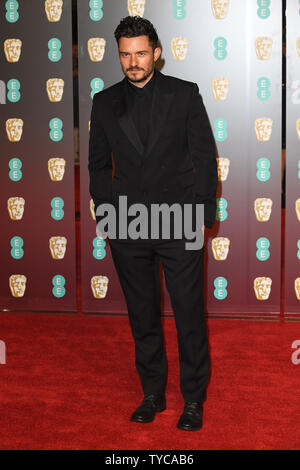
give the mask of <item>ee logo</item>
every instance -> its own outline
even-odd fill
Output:
[[[300,261],[300,240],[298,240],[297,242],[297,246],[298,250],[297,253],[297,257]]]
[[[258,180],[262,182],[265,182],[269,180],[270,178],[270,170],[269,172],[270,166],[270,160],[267,158],[260,158],[257,162],[257,171],[256,175]]]
[[[63,128],[63,122],[58,118],[52,118],[49,123],[50,131],[49,135],[52,141],[56,142],[60,141],[63,137],[62,126]]]
[[[90,8],[90,10],[89,15],[91,20],[96,21],[100,21],[103,17],[103,9],[102,11],[103,5],[103,0],[90,0],[89,4]]]
[[[93,98],[95,93],[102,91],[104,87],[104,81],[100,78],[93,78],[90,83],[91,91],[90,96],[92,100]]]
[[[93,245],[94,249],[93,250],[93,254],[94,258],[99,260],[103,259],[106,255],[106,251],[105,248],[106,244],[105,240],[101,237],[95,237],[93,241]]]
[[[61,59],[62,55],[61,50],[61,42],[59,39],[55,38],[51,38],[48,42],[48,50],[49,48],[48,56],[49,60],[53,62],[57,62]]]
[[[61,275],[55,275],[52,279],[52,283],[53,287],[52,292],[55,297],[60,298],[64,296],[66,292],[64,285],[65,285],[65,278]]]
[[[225,277],[217,277],[214,281],[214,287],[215,287],[214,291],[214,295],[216,299],[221,300],[225,299],[227,296],[227,287],[228,283]]]
[[[262,237],[257,240],[256,245],[257,249],[256,256],[260,261],[264,261],[269,259],[270,255],[269,249],[270,245],[270,241],[266,238]]]
[[[18,21],[19,17],[18,11],[19,5],[19,4],[17,0],[7,0],[5,4],[6,10],[6,14],[5,16],[7,21],[11,23],[14,23]]]
[[[215,128],[214,135],[216,140],[219,141],[224,141],[226,140],[228,135],[227,132],[227,120],[223,118],[217,118],[214,122],[214,130]]]
[[[264,19],[268,18],[270,15],[270,11],[269,7],[271,2],[271,0],[257,0],[258,10],[257,9],[257,14],[259,18]]]
[[[227,206],[228,204],[226,199],[224,198],[217,198],[217,207],[216,216],[216,220],[221,221],[223,221],[227,219],[228,215],[227,210]]]
[[[298,178],[300,181],[300,160],[298,160]]]
[[[186,4],[186,0],[173,0],[173,14],[174,18],[180,20],[185,18],[186,14],[186,9],[185,11]]]
[[[59,197],[56,197],[51,200],[51,209],[52,207],[51,213],[51,217],[55,220],[60,220],[64,217],[64,213],[63,206],[64,208],[64,203],[63,199]]]
[[[269,89],[271,84],[271,83],[269,79],[265,77],[262,77],[258,79],[257,84],[258,89],[257,94],[258,98],[261,100],[265,101],[269,99],[271,94]]]
[[[23,257],[24,253],[23,249],[22,248],[24,243],[22,238],[18,236],[14,236],[10,241],[11,247],[12,247],[11,252],[11,256],[15,259],[20,259]]]
[[[12,158],[9,162],[9,167],[10,169],[9,174],[9,178],[13,181],[19,181],[22,177],[22,173],[21,169],[22,167],[22,163],[20,159],[18,158]]]
[[[218,60],[223,60],[227,57],[227,53],[226,49],[227,45],[227,40],[223,37],[217,37],[214,41],[214,48],[215,46],[214,57]]]
[[[16,79],[13,78],[8,81],[7,86],[8,90],[7,97],[10,102],[15,103],[19,101],[21,96],[20,91],[20,82]]]

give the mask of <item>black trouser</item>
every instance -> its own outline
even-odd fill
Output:
[[[169,292],[177,329],[180,367],[180,388],[185,401],[204,401],[206,397],[206,388],[209,376],[210,363],[203,305],[203,250],[185,250],[184,240],[149,240],[124,243],[117,240],[109,240],[113,259],[126,300],[130,323],[135,343],[136,367],[141,381],[144,394],[164,393],[167,374],[167,364],[163,341],[161,321],[159,268],[157,260],[161,260],[165,275],[166,285]]]

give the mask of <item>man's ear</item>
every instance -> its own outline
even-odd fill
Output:
[[[160,47],[156,47],[154,50],[154,61],[156,62],[159,58],[161,54],[162,51]]]

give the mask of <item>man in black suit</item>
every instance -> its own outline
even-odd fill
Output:
[[[211,228],[215,220],[216,204],[217,170],[214,140],[206,111],[197,84],[164,75],[154,69],[155,63],[161,55],[156,30],[148,20],[138,17],[127,17],[121,21],[115,32],[121,65],[126,78],[94,96],[91,117],[89,154],[90,192],[94,202],[97,222],[104,220],[99,211],[103,203],[112,204],[118,213],[117,205],[120,196],[127,196],[128,206],[139,202],[149,209],[155,204],[181,205],[189,204],[195,209],[197,204],[204,204],[204,225]],[[144,393],[144,400],[131,416],[131,420],[144,423],[153,421],[155,413],[163,411],[166,407],[165,394],[167,367],[161,323],[160,292],[158,261],[162,262],[177,328],[180,365],[180,387],[185,402],[184,409],[177,424],[178,429],[197,430],[202,427],[203,402],[205,398],[210,366],[203,302],[203,249],[186,249],[187,237],[175,238],[172,223],[170,236],[167,240],[162,234],[166,221],[162,220],[158,238],[141,237],[134,239],[120,235],[116,238],[109,238],[111,252],[127,304],[130,323],[135,343],[136,366]],[[112,153],[115,166],[114,178],[112,182]],[[193,229],[198,223],[193,212]],[[150,220],[144,220],[146,227]]]

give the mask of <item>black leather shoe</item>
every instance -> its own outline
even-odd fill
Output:
[[[201,402],[185,402],[184,410],[178,422],[177,427],[182,430],[195,431],[201,429],[202,427],[203,406]]]
[[[166,401],[164,395],[155,395],[154,394],[145,396],[140,406],[135,410],[130,419],[135,422],[148,423],[153,421],[155,417],[155,413],[164,411],[166,407]]]

